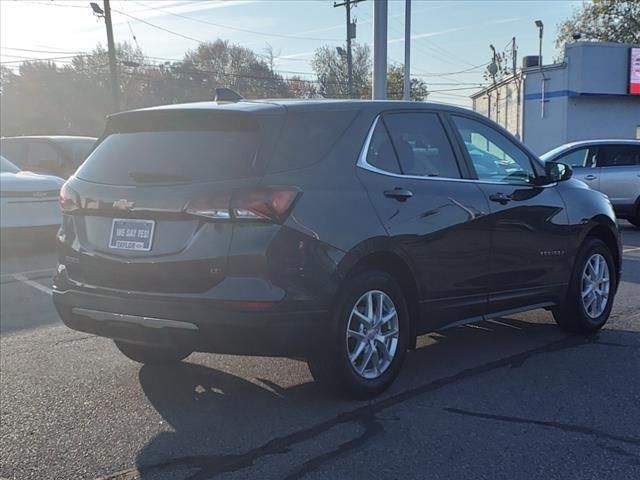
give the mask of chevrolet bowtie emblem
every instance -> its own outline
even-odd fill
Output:
[[[128,210],[132,208],[133,208],[134,204],[136,204],[125,199],[119,199],[121,200],[114,201],[113,204],[113,208],[115,208],[123,210]]]

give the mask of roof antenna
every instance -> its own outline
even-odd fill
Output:
[[[225,87],[219,87],[215,89],[215,95],[214,99],[216,102],[229,103],[235,103],[245,99],[242,96],[233,90],[229,88]]]

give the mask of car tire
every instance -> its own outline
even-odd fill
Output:
[[[164,346],[156,346],[137,344],[116,340],[114,340],[116,347],[128,358],[138,363],[152,365],[159,365],[176,363],[188,357],[193,351],[187,348],[183,348]]]
[[[382,271],[363,271],[354,275],[346,281],[333,310],[330,326],[319,342],[319,348],[307,361],[312,375],[316,381],[345,396],[362,399],[376,396],[388,388],[398,374],[407,350],[409,331],[409,315],[406,301],[401,288],[391,275]],[[374,318],[372,322],[368,323],[362,319],[366,317]],[[367,311],[370,303],[373,308],[373,316],[369,315],[372,310]]]
[[[617,277],[614,258],[610,250],[604,242],[596,238],[587,238],[577,256],[564,304],[551,309],[555,320],[562,329],[569,332],[587,334],[597,331],[605,324],[609,317],[613,304],[614,297],[617,287]],[[600,270],[607,272],[608,282],[606,289],[606,298],[603,302],[604,295],[597,293],[605,290],[605,281],[597,281]],[[606,271],[603,267],[602,261],[606,264]],[[599,286],[587,293],[595,285]],[[597,272],[593,273],[595,264]]]

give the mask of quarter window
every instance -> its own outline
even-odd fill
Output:
[[[397,157],[386,128],[382,121],[378,121],[371,139],[368,150],[366,161],[370,165],[387,172],[399,174],[401,173]]]
[[[536,175],[528,155],[505,136],[482,123],[465,117],[453,116],[454,122],[463,140],[478,177],[481,180],[514,184],[531,184],[535,182]]]

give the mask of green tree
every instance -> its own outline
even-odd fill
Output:
[[[304,79],[297,75],[286,78],[287,88],[290,95],[295,98],[314,98],[318,96],[318,92],[315,84],[313,81]]]
[[[390,99],[403,99],[404,65],[391,65],[388,70],[387,77],[387,97]],[[416,78],[411,78],[410,83],[410,98],[414,101],[424,101],[428,95],[427,86],[424,81]]]
[[[349,93],[347,59],[345,55],[340,54],[337,49],[327,46],[316,49],[312,63],[312,67],[317,77],[319,95],[328,98],[349,98]],[[352,48],[353,80],[353,98],[361,98],[368,84],[371,69],[370,48],[366,45],[354,44]]]
[[[558,33],[555,46],[561,49],[572,40],[573,33],[581,33],[583,40],[624,43],[640,43],[640,0],[594,0],[590,2],[585,2],[570,18],[558,25]]]
[[[99,135],[104,128],[106,115],[111,113],[111,88],[107,50],[99,44],[91,54],[74,56],[70,65],[61,66],[49,61],[24,61],[15,72],[3,66],[0,71],[0,131],[3,136],[34,134],[76,134]],[[248,98],[281,97],[290,96],[288,82],[273,70],[273,66],[249,49],[218,40],[214,42],[202,44],[195,50],[186,54],[182,61],[157,64],[150,61],[141,50],[125,42],[116,46],[119,76],[121,110],[163,104],[213,99],[214,89],[219,86],[229,86]]]
[[[270,65],[250,49],[218,39],[214,42],[202,43],[196,49],[186,53],[181,65],[183,78],[187,78],[202,97],[212,98],[213,92],[216,87],[230,87],[247,98],[283,97],[288,96],[287,85],[282,76],[274,72]]]
[[[391,100],[399,100],[403,98],[404,86],[403,82],[404,78],[404,65],[390,65],[387,72],[387,98]],[[424,101],[428,95],[428,90],[427,85],[424,81],[414,77],[410,81],[410,99],[414,101]],[[370,80],[363,92],[363,98],[371,98],[372,86]]]

